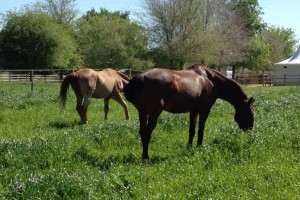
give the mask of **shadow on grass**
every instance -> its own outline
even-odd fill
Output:
[[[66,120],[65,122],[59,121],[53,121],[55,122],[50,122],[48,125],[48,127],[52,128],[61,129],[69,128],[73,128],[77,126],[82,125],[80,121],[67,122]]]
[[[124,155],[111,155],[103,157],[99,155],[95,154],[95,152],[91,152],[85,147],[83,146],[77,150],[73,156],[73,158],[82,162],[84,162],[88,165],[94,167],[99,168],[101,171],[108,170],[112,167],[120,165],[129,164],[139,164],[139,160],[137,156],[133,153],[131,153]]]

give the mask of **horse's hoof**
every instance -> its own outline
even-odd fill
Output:
[[[144,165],[148,165],[149,163],[149,159],[147,158],[143,158],[142,161],[143,166]]]

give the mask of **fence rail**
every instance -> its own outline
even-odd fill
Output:
[[[50,70],[44,69],[46,70],[0,70],[0,81],[31,81],[29,82],[37,81],[61,81],[63,78],[63,76],[74,71],[76,71],[75,69],[61,70]]]
[[[250,85],[256,84],[260,85],[269,86],[273,85],[273,81],[274,79],[272,71],[267,73],[241,73],[236,75],[236,76],[235,80],[241,84]]]
[[[32,84],[36,81],[53,82],[58,82],[62,81],[64,77],[68,74],[72,72],[77,71],[77,69],[59,69],[55,70],[51,69],[43,69],[39,70],[0,70],[0,82],[5,81],[31,82]],[[267,86],[274,85],[281,85],[300,84],[300,75],[288,75],[286,74],[279,77],[274,77],[272,72],[259,73],[255,73],[251,72],[252,73],[241,73],[237,74],[235,78],[238,83],[243,84],[255,84]],[[127,69],[119,70],[131,77],[141,72],[137,70]],[[99,71],[103,69],[94,69]]]
[[[66,75],[72,72],[77,71],[77,69],[60,69],[56,70],[50,69],[43,69],[41,70],[0,70],[0,81],[32,81],[62,81],[65,75]],[[127,69],[123,69],[119,71],[122,72],[126,74],[131,77],[141,72],[137,70]],[[104,69],[102,69],[95,69],[93,70],[100,71]]]

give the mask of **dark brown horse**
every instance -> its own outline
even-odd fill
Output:
[[[76,96],[77,100],[77,104],[76,109],[80,117],[83,124],[87,124],[87,111],[89,103],[91,98],[98,98],[96,99],[104,98],[104,103],[105,119],[107,119],[107,115],[109,110],[109,101],[111,98],[118,102],[124,109],[125,113],[126,119],[129,119],[129,115],[127,106],[125,102],[122,97],[121,92],[128,83],[129,77],[122,73],[109,68],[101,71],[97,71],[90,69],[83,69],[76,72],[70,74],[65,77],[61,85],[60,94],[61,102],[63,107],[65,106],[69,84],[71,84]]]
[[[234,106],[236,112],[234,118],[241,129],[246,130],[253,128],[254,118],[254,110],[253,106],[254,100],[252,97],[248,99],[245,93],[238,83],[233,80],[227,78],[220,73],[204,66],[200,64],[195,64],[185,70],[180,71],[176,71],[165,69],[152,69],[136,76],[132,78],[124,89],[124,94],[127,100],[135,106],[139,114],[140,127],[139,131],[143,147],[142,159],[144,163],[149,162],[148,147],[151,137],[152,132],[157,124],[157,119],[163,110],[173,113],[190,113],[189,136],[188,145],[192,145],[193,139],[195,132],[196,122],[199,115],[200,115],[198,131],[198,138],[197,145],[202,145],[205,123],[212,107],[217,98],[225,100]]]

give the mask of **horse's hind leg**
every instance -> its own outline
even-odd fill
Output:
[[[89,104],[90,100],[90,98],[84,98],[80,96],[77,96],[77,104],[76,109],[78,113],[80,116],[81,120],[83,124],[87,124],[88,123],[87,118],[87,108]]]
[[[83,97],[81,95],[77,95],[76,94],[77,98],[76,110],[80,117],[83,124],[83,117],[82,119],[83,114],[82,116],[83,110]]]
[[[105,114],[104,119],[107,120],[108,113],[109,109],[109,98],[104,98],[104,112]]]
[[[116,101],[123,107],[125,113],[125,117],[127,121],[129,118],[129,114],[127,105],[122,96],[121,93],[117,93],[117,94],[112,96],[112,98]]]
[[[140,123],[140,134],[143,147],[142,160],[143,164],[148,164],[149,162],[149,160],[148,149],[151,138],[152,133],[157,124],[157,121],[161,111],[154,114],[154,112],[152,115],[148,115],[148,121],[146,127],[145,125],[145,121],[147,121],[147,114],[139,112]]]
[[[87,115],[87,111],[90,101],[90,97],[85,97],[83,101],[82,117],[82,122],[83,124],[87,124],[88,122]]]

